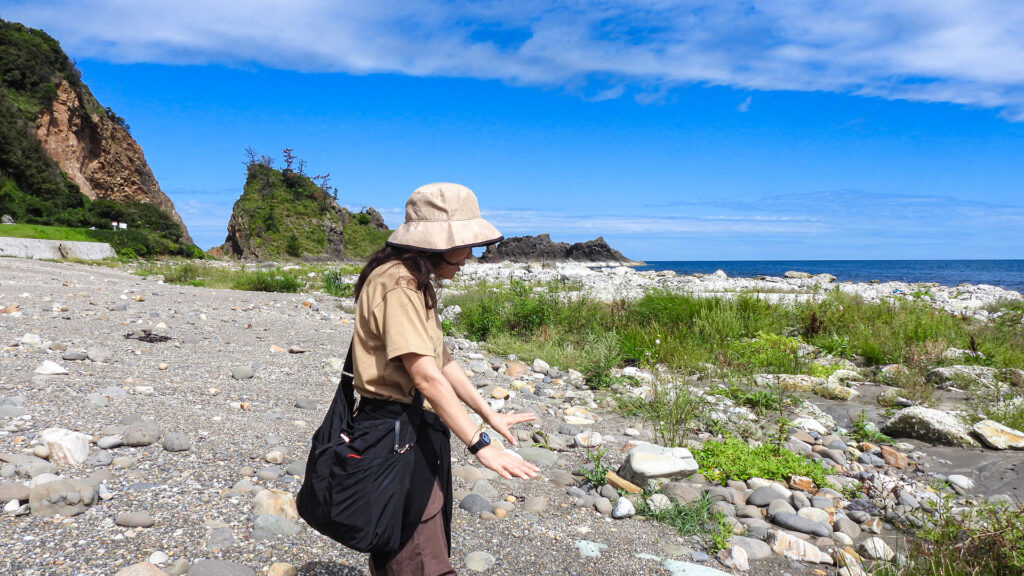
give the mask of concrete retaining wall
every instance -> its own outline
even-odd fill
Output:
[[[108,243],[35,239],[4,237],[0,237],[0,256],[60,260],[72,258],[84,260],[94,260],[117,257],[114,251]]]

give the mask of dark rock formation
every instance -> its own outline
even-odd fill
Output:
[[[510,237],[495,245],[488,246],[479,259],[480,262],[489,263],[505,261],[520,262],[553,261],[601,262],[632,262],[618,251],[611,248],[602,237],[584,242],[571,244],[552,241],[548,233],[535,236]]]
[[[620,252],[611,248],[603,238],[599,236],[598,238],[584,242],[572,244],[569,248],[566,254],[567,259],[577,261],[616,262],[626,262],[631,261]]]

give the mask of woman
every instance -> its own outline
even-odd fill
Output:
[[[397,552],[370,554],[370,570],[373,575],[433,576],[455,574],[449,560],[452,499],[449,446],[450,432],[463,442],[483,465],[506,478],[533,478],[538,472],[537,467],[489,442],[489,436],[471,420],[462,403],[481,416],[485,423],[515,446],[517,442],[509,427],[535,419],[534,414],[499,414],[490,408],[443,345],[443,335],[436,308],[437,298],[432,279],[452,279],[476,247],[495,243],[503,239],[499,232],[480,216],[477,200],[470,189],[456,184],[440,183],[419,187],[407,201],[405,223],[395,230],[385,246],[370,257],[354,288],[357,305],[353,343],[354,386],[361,398],[355,420],[356,424],[393,418],[396,411],[418,402],[421,393],[425,416],[416,441],[417,461],[412,487],[406,499],[405,522],[415,525],[403,525],[404,544]]]

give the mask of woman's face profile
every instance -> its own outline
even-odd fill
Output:
[[[472,248],[459,248],[461,249],[452,250],[441,254],[441,263],[435,270],[435,275],[444,279],[452,279],[465,263],[466,259],[472,254]]]

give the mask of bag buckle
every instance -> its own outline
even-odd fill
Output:
[[[414,444],[408,443],[404,445],[400,445],[400,420],[395,419],[395,423],[394,428],[395,431],[393,451],[396,454],[401,454],[405,452]]]

